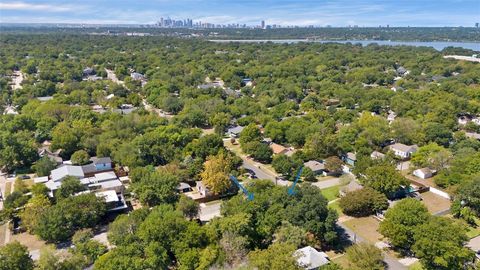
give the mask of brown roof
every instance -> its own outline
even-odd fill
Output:
[[[273,142],[270,146],[274,154],[279,154],[284,153],[282,152],[286,151],[286,148],[284,146],[274,143]]]

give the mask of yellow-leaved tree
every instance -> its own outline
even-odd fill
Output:
[[[204,184],[212,193],[216,194],[220,194],[227,191],[231,185],[231,181],[229,178],[229,174],[231,170],[232,163],[231,158],[226,155],[222,150],[220,153],[214,156],[209,156],[204,164],[204,169],[200,176]]]

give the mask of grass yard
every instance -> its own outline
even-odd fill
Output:
[[[339,201],[335,201],[335,202],[328,204],[328,206],[331,210],[332,209],[336,210],[339,216],[340,216],[344,215],[342,211],[342,210],[339,205]]]
[[[474,238],[480,235],[480,219],[476,218],[475,217],[476,226],[471,226],[471,224],[468,228],[467,235],[470,239],[473,238]]]
[[[5,242],[6,232],[8,225],[6,222],[5,224],[1,225],[0,226],[0,247],[4,245]]]
[[[344,222],[343,224],[345,225],[353,231],[360,237],[369,242],[373,244],[381,240],[383,236],[377,231],[379,227],[379,221],[373,217],[369,216],[371,217],[354,218]]]
[[[348,269],[349,267],[349,262],[347,257],[344,253],[344,255],[339,256],[332,259],[330,260],[333,262],[339,265],[344,269]]]
[[[42,240],[38,239],[38,237],[25,232],[26,233],[14,234],[16,235],[11,234],[11,241],[17,241],[26,246],[30,251],[40,249],[46,246],[46,242]]]
[[[12,182],[6,182],[4,194],[5,194],[5,197],[9,195],[11,192],[12,186]]]
[[[322,195],[329,201],[330,201],[334,200],[338,198],[339,190],[340,187],[338,186],[335,186],[331,187],[324,189],[321,190]]]
[[[421,196],[423,200],[422,201],[429,211],[432,214],[449,209],[451,205],[451,201],[447,199],[433,193],[429,191],[429,192],[422,193]]]
[[[421,264],[421,263],[417,261],[418,262],[416,262],[410,266],[409,266],[408,270],[424,270],[424,269]]]

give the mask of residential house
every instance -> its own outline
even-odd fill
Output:
[[[271,142],[270,147],[272,150],[274,155],[276,155],[285,154],[288,150],[287,148],[279,144],[273,143],[272,144]]]
[[[433,171],[428,168],[421,168],[413,171],[413,175],[414,175],[420,178],[425,179],[429,178],[433,176]]]
[[[241,87],[247,86],[248,87],[252,87],[253,85],[253,80],[250,78],[246,78],[242,79],[241,83]]]
[[[218,82],[212,82],[203,84],[197,86],[198,89],[202,89],[203,90],[213,88],[222,88],[222,85]]]
[[[462,115],[457,118],[457,121],[460,126],[461,125],[465,125],[471,121],[472,120],[470,116],[468,115]]]
[[[192,187],[188,184],[184,182],[180,182],[176,189],[177,189],[178,192],[181,193],[191,192],[192,191]]]
[[[104,198],[106,205],[107,212],[108,211],[115,211],[127,209],[128,207],[126,203],[125,199],[122,193],[119,194],[112,190],[106,190],[108,191],[104,191],[96,192],[95,195],[100,198]]]
[[[407,145],[400,143],[396,143],[394,144],[389,146],[389,149],[394,152],[395,155],[400,158],[405,159],[410,158],[412,154],[418,150],[418,146],[416,145]]]
[[[240,126],[236,126],[229,128],[227,131],[227,135],[231,137],[232,138],[237,138],[239,137],[241,132],[243,131],[244,127]]]
[[[145,80],[145,76],[143,74],[136,72],[132,72],[130,75],[130,76],[133,80],[140,81]]]
[[[370,156],[372,160],[373,159],[381,159],[385,158],[386,155],[382,153],[377,151],[373,151]]]
[[[294,252],[294,254],[297,258],[297,262],[303,269],[308,270],[318,270],[320,267],[330,263],[329,257],[326,253],[317,251],[317,250],[310,246],[306,246],[306,247],[299,249]]]
[[[390,123],[394,121],[397,116],[396,113],[391,110],[388,113],[387,117],[387,121]]]
[[[347,152],[349,153],[345,153],[347,154],[342,157],[344,158],[342,158],[345,163],[353,167],[354,165],[355,167],[355,163],[357,159],[356,156],[356,154],[351,152]]]
[[[44,141],[41,147],[37,149],[37,152],[40,157],[42,157],[46,156],[57,163],[57,165],[59,165],[63,163],[63,159],[60,157],[61,149],[59,149],[54,152],[50,151],[50,147],[51,143],[50,141]]]
[[[103,157],[99,158],[97,157],[93,157],[89,160],[91,160],[97,171],[111,170],[112,168],[112,161],[110,157]]]
[[[95,74],[96,73],[94,69],[89,67],[88,67],[84,69],[83,70],[83,76],[90,76]]]
[[[311,160],[309,161],[304,163],[304,167],[309,168],[313,171],[313,173],[317,175],[321,174],[325,172],[325,165],[322,163],[315,160]]]

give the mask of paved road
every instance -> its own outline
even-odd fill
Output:
[[[477,237],[470,239],[469,243],[466,245],[476,252],[480,250],[480,236],[477,236]]]
[[[387,265],[389,270],[407,270],[408,268],[404,265],[400,263],[397,259],[383,252],[384,257],[384,261]],[[348,236],[349,240],[354,243],[359,242],[367,242],[362,238],[357,235],[345,225],[337,222],[337,225],[343,229]]]
[[[221,215],[220,213],[220,209],[222,202],[221,200],[217,200],[219,201],[214,201],[206,203],[201,203],[200,206],[199,217],[201,221],[205,222],[210,220],[216,217]]]

